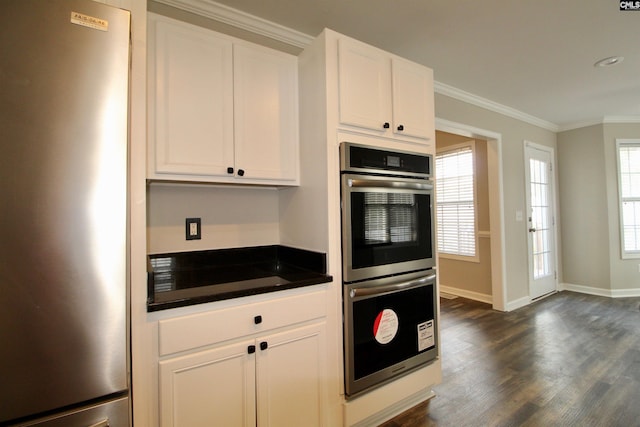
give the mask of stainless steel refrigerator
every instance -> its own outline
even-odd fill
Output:
[[[87,0],[1,0],[0,9],[0,425],[101,426],[130,426],[129,379],[129,339],[127,265],[127,166],[130,12]]]

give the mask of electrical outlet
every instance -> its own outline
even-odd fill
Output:
[[[201,239],[201,218],[186,218],[185,223],[186,236],[186,240],[197,240]]]

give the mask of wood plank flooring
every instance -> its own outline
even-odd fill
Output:
[[[564,291],[509,313],[494,312],[489,305],[461,298],[441,300],[441,331],[443,382],[435,388],[436,398],[419,405],[385,423],[381,427],[474,426],[625,426],[640,426],[640,298],[613,299]]]

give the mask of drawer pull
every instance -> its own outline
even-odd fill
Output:
[[[263,320],[261,315],[258,315],[254,317],[254,322],[257,326],[257,324],[261,324]]]

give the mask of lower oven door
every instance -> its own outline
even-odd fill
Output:
[[[345,352],[345,393],[349,398],[366,389],[408,372],[417,367],[433,360],[437,357],[437,330],[435,286],[436,277],[432,270],[422,272],[348,285],[344,285],[344,302],[345,322],[344,326]]]

